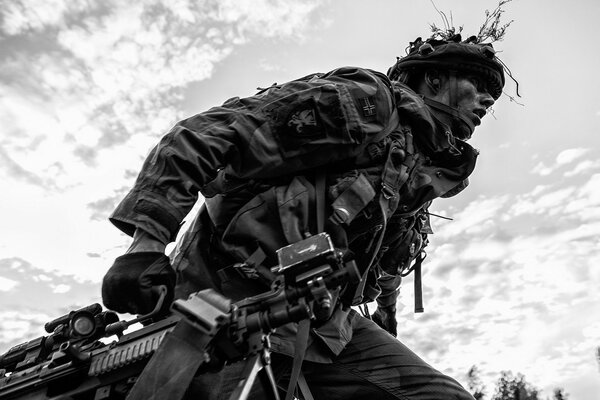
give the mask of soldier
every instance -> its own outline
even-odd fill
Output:
[[[411,41],[408,55],[399,59],[386,75],[366,69],[346,67],[268,88],[249,98],[235,98],[176,124],[149,155],[132,190],[112,213],[111,222],[134,239],[126,254],[117,258],[103,280],[102,293],[106,307],[120,312],[143,313],[153,308],[156,298],[155,285],[167,285],[172,300],[204,288],[214,288],[235,301],[268,290],[269,274],[264,271],[277,264],[276,250],[324,230],[330,234],[335,246],[356,262],[362,275],[361,283],[340,292],[332,317],[309,327],[301,369],[316,399],[346,398],[361,399],[376,395],[383,399],[472,399],[456,381],[432,368],[396,339],[395,305],[401,276],[414,268],[419,274],[421,254],[430,233],[427,208],[434,198],[454,196],[466,187],[478,153],[466,142],[503,90],[504,72],[491,44],[479,43],[475,36],[463,41],[460,35]],[[273,366],[280,388],[289,384],[299,327],[292,323],[272,334]],[[235,364],[208,378],[200,376],[192,389],[224,398],[240,376]],[[207,199],[170,260],[165,254],[165,245],[175,239],[181,222],[197,200],[198,191]],[[374,323],[349,307],[375,300],[379,301]]]

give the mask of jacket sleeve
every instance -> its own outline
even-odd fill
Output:
[[[397,117],[392,89],[385,75],[369,70],[345,67],[323,75],[318,75],[273,87],[252,97],[231,99],[222,105],[179,122],[164,136],[146,159],[133,188],[117,207],[109,219],[123,232],[132,235],[136,228],[141,228],[166,243],[174,240],[182,220],[195,203],[200,193],[206,197],[226,192],[251,179],[263,179],[283,176],[355,156]]]
[[[381,290],[381,294],[377,297],[376,301],[379,308],[385,308],[396,305],[397,299],[400,293],[400,289],[402,278],[399,273],[395,274],[390,274],[383,272],[379,277],[377,282]]]

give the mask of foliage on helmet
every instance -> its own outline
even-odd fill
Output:
[[[441,29],[434,24],[430,25],[432,33],[431,37],[425,40],[419,37],[408,45],[406,57],[398,58],[396,63],[388,70],[388,76],[393,80],[401,80],[406,82],[406,77],[416,72],[432,69],[455,71],[459,73],[474,74],[485,79],[489,93],[496,99],[500,97],[505,83],[505,71],[512,77],[505,65],[497,56],[492,43],[503,39],[506,29],[512,21],[503,25],[499,22],[503,11],[501,7],[511,0],[501,0],[497,8],[492,12],[486,10],[486,18],[477,35],[470,36],[466,40],[462,40],[462,26],[457,29],[452,26],[444,13],[438,11],[443,19],[445,27]]]

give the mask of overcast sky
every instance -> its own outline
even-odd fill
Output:
[[[0,6],[0,174],[3,184],[0,208],[0,351],[43,334],[43,324],[73,308],[100,301],[100,278],[130,242],[105,219],[132,184],[149,148],[178,120],[219,104],[231,96],[251,96],[257,88],[350,64],[385,71],[413,39],[429,36],[429,23],[443,24],[430,0],[325,1],[243,0],[147,0],[141,1],[11,0]],[[593,0],[568,1],[516,0],[506,5],[505,21],[514,20],[504,41],[494,45],[519,82],[522,96],[517,104],[504,95],[476,133],[471,143],[482,152],[468,189],[455,198],[438,200],[431,211],[454,220],[435,219],[424,271],[425,314],[413,315],[412,277],[406,281],[399,318],[400,338],[430,363],[464,382],[467,370],[474,364],[481,370],[490,394],[501,370],[521,372],[548,397],[556,386],[564,387],[573,400],[598,400],[600,373],[594,350],[600,343],[600,154],[598,134],[600,125],[600,57],[595,40],[600,3]],[[435,5],[463,27],[467,36],[478,31],[486,9],[495,9],[496,0],[435,0]],[[510,79],[504,91],[514,98],[516,87]]]

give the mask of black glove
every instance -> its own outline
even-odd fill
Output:
[[[168,310],[173,298],[176,276],[169,259],[164,253],[156,252],[138,252],[126,254],[117,258],[104,277],[102,285],[102,297],[104,305],[109,309],[122,313],[141,314],[146,314],[152,311],[156,306],[160,293],[158,286],[164,285],[167,289],[167,294],[161,310],[164,314]]]
[[[395,337],[397,336],[397,331],[396,310],[395,306],[389,306],[387,307],[378,307],[372,316],[372,320],[378,325],[385,330]]]

